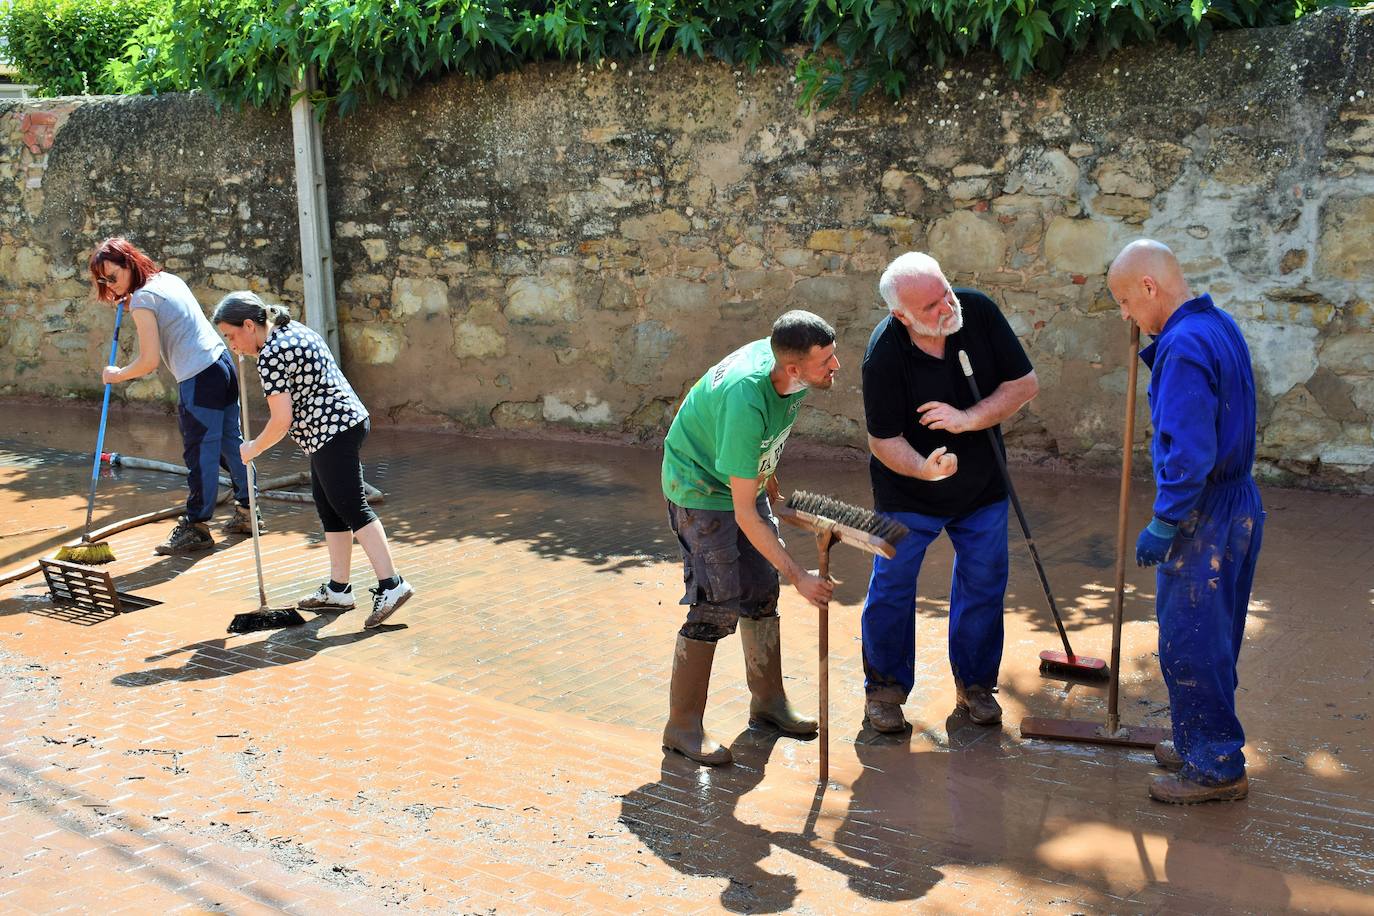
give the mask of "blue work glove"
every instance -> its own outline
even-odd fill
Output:
[[[1146,567],[1155,565],[1165,560],[1179,526],[1162,521],[1158,518],[1154,518],[1141,532],[1137,543],[1136,558],[1138,566]]]

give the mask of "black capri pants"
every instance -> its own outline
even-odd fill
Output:
[[[312,493],[324,532],[355,532],[379,518],[367,502],[363,482],[363,469],[360,459],[360,449],[370,430],[370,421],[366,419],[338,434],[310,456]]]

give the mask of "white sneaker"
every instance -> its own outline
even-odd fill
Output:
[[[340,612],[353,609],[357,604],[351,586],[343,592],[335,592],[330,589],[327,584],[322,584],[316,592],[298,601],[297,608],[316,611],[335,611]]]
[[[373,596],[373,610],[363,625],[367,628],[374,628],[379,626],[393,614],[413,593],[413,589],[407,581],[403,580],[393,588],[386,590],[375,588],[369,589]]]

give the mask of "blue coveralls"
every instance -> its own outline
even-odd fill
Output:
[[[1154,435],[1151,448],[1157,489],[1153,515],[1178,527],[1178,534],[1157,572],[1157,612],[1161,669],[1168,689],[1175,746],[1184,762],[1182,777],[1208,786],[1234,781],[1244,774],[1243,731],[1235,710],[1236,668],[1264,523],[1259,491],[1251,475],[1255,454],[1256,406],[1249,350],[1235,321],[1204,295],[1181,304],[1140,358],[1151,371],[1149,398]]]

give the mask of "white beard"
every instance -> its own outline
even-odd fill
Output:
[[[927,337],[947,337],[959,331],[962,327],[962,308],[956,297],[954,301],[952,315],[947,319],[943,319],[940,324],[932,326],[913,320],[911,326],[911,332],[918,336]]]

